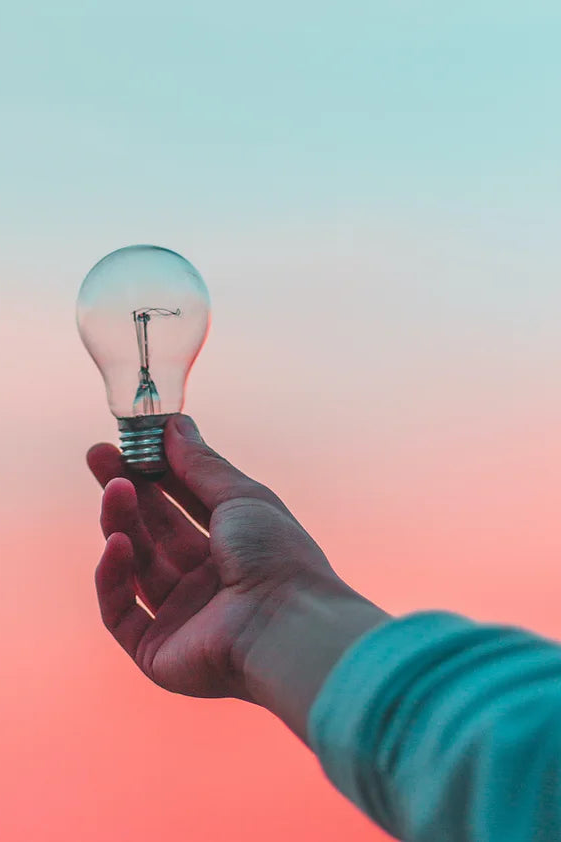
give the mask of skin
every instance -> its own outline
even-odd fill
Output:
[[[346,585],[335,573],[322,551],[273,491],[243,474],[204,442],[191,418],[177,414],[167,422],[164,439],[170,471],[157,485],[127,471],[116,448],[108,444],[95,445],[86,456],[91,470],[104,489],[100,524],[108,543],[94,575],[103,623],[148,678],[169,691],[197,697],[237,697],[266,707],[280,717],[305,743],[308,711],[326,676],[347,647],[361,634],[389,618],[385,613]],[[137,603],[137,595],[150,610],[151,614]]]

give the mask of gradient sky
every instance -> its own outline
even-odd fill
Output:
[[[99,620],[92,575],[103,544],[98,527],[99,491],[85,469],[84,452],[95,440],[118,438],[98,373],[80,343],[74,323],[75,298],[82,279],[99,257],[120,246],[147,241],[179,251],[195,264],[207,282],[213,302],[213,329],[191,377],[186,406],[213,447],[280,493],[350,583],[395,614],[434,606],[527,626],[561,638],[558,506],[561,453],[559,227],[561,200],[559,92],[561,7],[556,3],[475,2],[458,9],[445,2],[286,2],[274,8],[255,2],[160,3],[148,12],[131,2],[50,3],[48,12],[35,0],[2,11],[0,19],[0,248],[3,478],[0,492],[3,692],[0,696],[2,838],[8,842],[95,842],[307,840],[360,842],[385,838],[328,786],[312,756],[269,714],[234,701],[200,701],[172,696],[149,684],[113,642]]]

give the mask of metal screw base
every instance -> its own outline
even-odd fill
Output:
[[[117,419],[120,432],[121,450],[125,462],[131,469],[144,475],[148,479],[160,479],[166,472],[168,467],[164,450],[163,440],[164,424],[171,414],[160,414],[162,415],[140,416]]]

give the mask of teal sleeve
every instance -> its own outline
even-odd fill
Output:
[[[561,647],[555,643],[517,628],[478,624],[460,616],[442,612],[421,612],[390,621],[359,638],[343,655],[327,677],[309,713],[308,728],[309,742],[334,785],[390,834],[408,842],[551,842],[561,840]]]

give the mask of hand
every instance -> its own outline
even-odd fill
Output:
[[[165,448],[171,471],[156,485],[127,470],[116,447],[106,444],[95,445],[88,453],[89,467],[104,488],[101,523],[107,544],[96,572],[96,586],[103,621],[114,637],[152,681],[173,692],[202,697],[233,696],[254,701],[244,676],[244,657],[276,611],[296,593],[312,588],[318,582],[340,583],[321,550],[272,491],[243,474],[205,444],[191,418],[178,414],[168,421],[165,432]],[[137,594],[155,617],[150,616],[136,601]],[[166,493],[190,515],[190,519],[166,497]],[[205,529],[197,528],[192,519]]]

